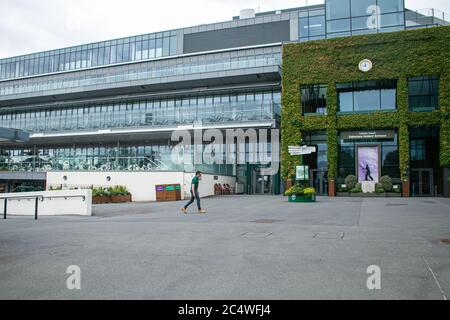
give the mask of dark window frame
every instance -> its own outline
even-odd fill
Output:
[[[337,103],[337,113],[362,113],[382,111],[383,112],[395,111],[398,110],[398,93],[397,91],[398,79],[385,79],[381,80],[354,81],[351,82],[341,83],[336,83]],[[378,98],[379,100],[378,109],[374,108],[369,110],[357,110],[355,103],[355,92],[368,91],[373,91],[378,90]],[[382,90],[395,90],[395,108],[383,108],[382,101]],[[340,94],[345,92],[350,92],[353,94],[352,103],[352,111],[342,111],[341,108]],[[375,83],[375,85],[368,85],[371,83]]]
[[[300,98],[301,104],[302,115],[326,115],[328,114],[327,110],[328,86],[327,84],[310,84],[308,85],[304,85],[300,86],[301,100]],[[303,90],[309,90],[308,94],[314,96],[309,101],[304,100],[305,95]],[[324,105],[320,105],[320,100],[323,100],[320,96],[321,89],[325,91],[324,98]],[[312,102],[314,99],[315,106],[312,107],[307,105],[307,101]],[[309,108],[310,109],[314,109],[316,112],[310,112]],[[319,108],[323,110],[323,112],[318,112]]]
[[[412,77],[408,78],[408,110],[415,112],[428,112],[438,110],[440,109],[440,77],[437,75],[428,75],[426,76],[422,76]],[[411,85],[416,82],[423,82],[427,80],[429,90],[428,94],[412,94],[412,90]],[[412,99],[417,98],[423,98],[428,96],[428,103],[429,107],[417,107],[413,106]],[[437,91],[434,93],[432,92],[432,88],[435,88]],[[433,107],[433,101],[436,101],[436,105]],[[433,82],[436,82],[436,86],[432,85]],[[435,100],[432,99],[435,98]]]

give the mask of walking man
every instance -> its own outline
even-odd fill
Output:
[[[202,210],[201,206],[201,202],[199,192],[198,190],[199,184],[202,178],[202,172],[198,171],[193,179],[191,184],[191,188],[190,192],[191,194],[191,198],[189,202],[181,209],[182,213],[186,214],[187,212],[188,207],[196,200],[197,201],[198,211],[200,214],[204,214],[207,212],[204,210]]]
[[[370,177],[371,181],[374,181],[373,176],[372,178],[370,168],[368,164],[366,164],[366,169],[365,167],[366,173],[365,181],[369,181],[368,180]]]

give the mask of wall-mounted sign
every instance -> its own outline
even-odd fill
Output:
[[[303,166],[297,166],[296,169],[296,180],[301,181],[309,181],[309,166],[305,166],[301,165]]]
[[[354,131],[342,132],[340,137],[344,140],[387,140],[394,139],[395,137],[395,132],[392,130],[376,130],[372,131]]]
[[[311,154],[316,152],[316,147],[314,146],[289,146],[288,149],[289,149],[289,153],[291,156],[302,155],[306,155]]]
[[[363,59],[359,64],[359,70],[363,72],[368,72],[372,70],[373,66],[373,62],[367,59]]]

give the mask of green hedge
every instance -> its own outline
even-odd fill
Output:
[[[297,145],[302,138],[301,132],[321,130],[328,133],[328,143],[329,179],[337,178],[338,156],[338,131],[350,129],[397,129],[399,134],[400,170],[403,179],[407,180],[409,175],[409,128],[430,125],[440,125],[440,159],[442,167],[450,167],[450,53],[450,27],[437,27],[435,28],[357,36],[283,45],[283,84],[282,106],[282,175],[284,179],[292,179],[295,175],[295,167],[300,164],[300,157],[293,157],[288,154],[288,145]],[[343,115],[337,114],[337,102],[336,83],[353,81],[376,80],[382,79],[398,79],[397,96],[398,110],[390,112],[376,112],[364,114]],[[408,77],[434,75],[440,75],[440,109],[433,112],[410,112],[408,105]],[[310,84],[326,84],[328,88],[327,100],[328,116],[302,116],[300,86]],[[359,72],[358,65],[361,60],[368,58],[374,63],[373,70],[367,73]]]

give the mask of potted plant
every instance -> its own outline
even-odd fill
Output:
[[[379,182],[375,184],[375,194],[382,197],[386,197],[386,191],[382,183]]]
[[[92,194],[93,204],[100,204],[109,203],[110,198],[105,189],[101,187],[96,187],[98,188],[92,188]]]
[[[122,203],[131,202],[132,198],[130,193],[125,186],[116,186],[108,189],[109,194],[110,192],[110,197],[111,203]]]
[[[316,202],[316,190],[313,188],[306,188],[299,184],[297,184],[286,191],[285,194],[289,198],[288,202],[307,203]]]
[[[351,188],[351,195],[352,195],[356,194],[354,195],[360,196],[363,192],[362,188],[362,184],[358,182],[358,184],[357,182],[352,190]]]
[[[386,198],[387,197],[400,197],[401,190],[400,186],[397,185],[394,187],[393,181],[391,177],[387,175],[384,176],[383,176],[379,179],[379,183],[380,183],[382,188],[384,189]]]

